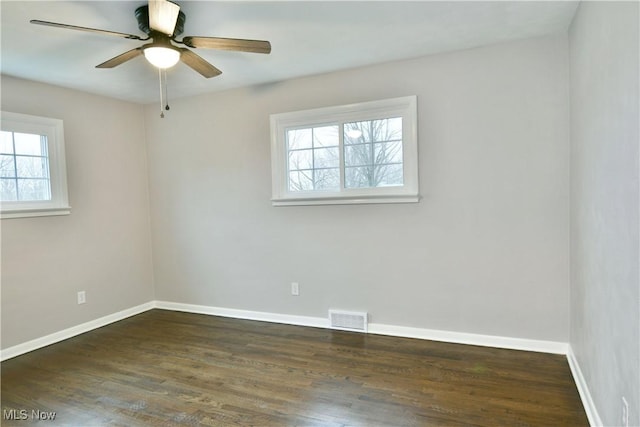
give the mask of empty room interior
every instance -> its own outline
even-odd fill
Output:
[[[1,1],[1,78],[0,201],[2,425],[129,426],[161,425],[350,426],[548,426],[553,425],[640,426],[640,129],[639,1],[441,1],[290,1]]]

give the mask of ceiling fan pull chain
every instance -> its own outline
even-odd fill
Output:
[[[170,110],[170,108],[168,102],[168,88],[167,77],[167,73],[166,69],[163,70],[164,82],[164,90],[165,110]]]
[[[164,104],[163,99],[163,92],[162,75],[162,71],[159,67],[158,69],[159,75],[159,79],[160,99],[160,109],[161,113],[159,117],[164,118],[163,104]]]

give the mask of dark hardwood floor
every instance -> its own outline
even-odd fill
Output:
[[[587,426],[588,422],[564,356],[452,344],[318,329],[157,310],[152,310],[68,340],[3,362],[1,366],[3,426],[27,426],[35,423],[34,414],[46,418],[48,412],[56,412],[54,421],[40,421],[37,425],[94,426],[236,426]]]

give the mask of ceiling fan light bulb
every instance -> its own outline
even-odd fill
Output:
[[[180,51],[170,48],[159,46],[152,46],[144,49],[144,55],[148,62],[158,68],[163,69],[169,68],[175,65],[179,61],[180,57]]]

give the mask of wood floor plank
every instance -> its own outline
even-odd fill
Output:
[[[5,361],[1,364],[3,426],[25,426],[35,424],[35,420],[7,419],[23,410],[30,418],[33,411],[56,411],[56,419],[45,423],[54,426],[423,426],[587,426],[588,422],[566,360],[564,356],[371,335],[157,310],[152,310],[51,346]]]

